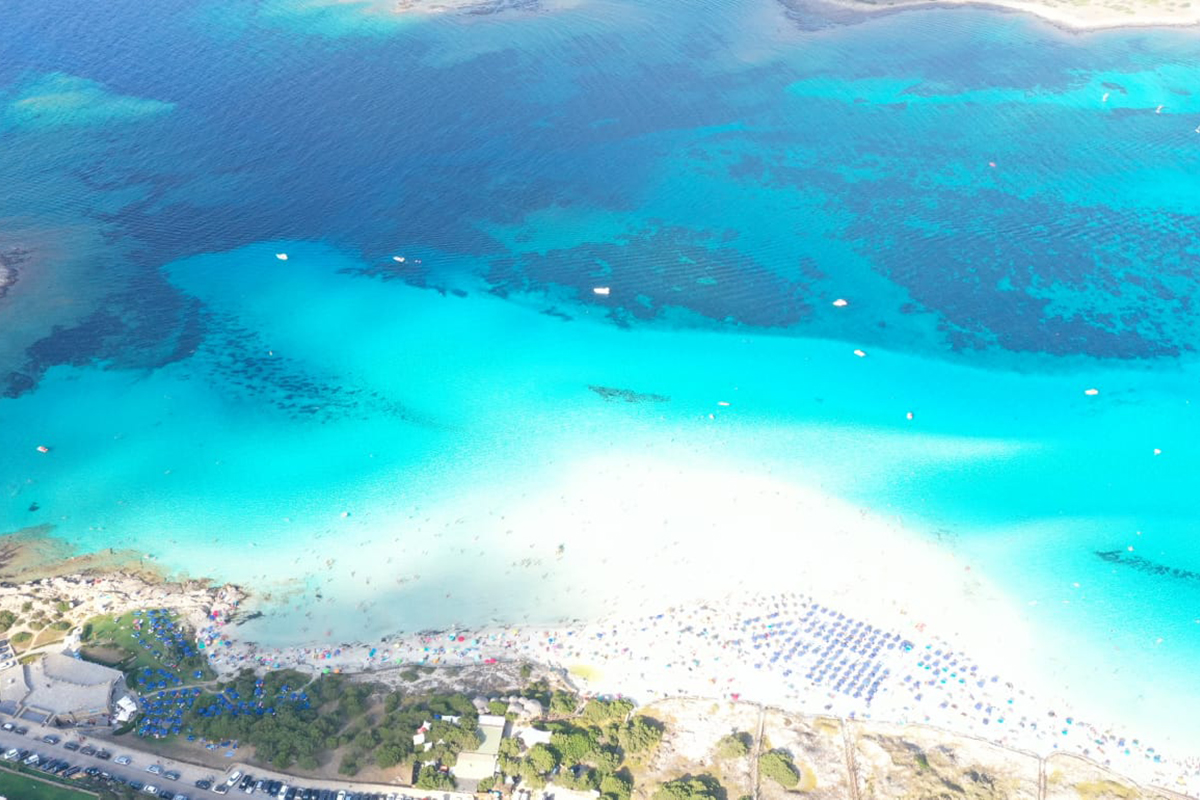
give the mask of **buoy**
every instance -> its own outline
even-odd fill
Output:
[[[1165,106],[1164,105],[1160,105],[1156,108],[1155,112],[1156,114],[1160,114],[1162,110]]]
[[[844,299],[840,298],[833,301],[832,305],[839,308],[848,306],[848,301]]]
[[[1090,396],[1095,396],[1099,394],[1099,390],[1095,388],[1090,388],[1085,390],[1085,395]]]
[[[989,167],[994,168],[997,166],[995,161],[989,161],[988,163]]]
[[[36,448],[39,453],[48,453],[50,450],[48,446],[40,445]]]
[[[730,406],[730,403],[727,401],[718,401],[717,405],[725,407]]]
[[[398,263],[404,263],[405,261],[405,257],[401,256],[393,256],[393,260]]]
[[[1152,453],[1156,456],[1161,455],[1162,451],[1162,450],[1158,448],[1154,448]]]
[[[863,350],[859,349],[854,349],[853,354],[861,358],[866,356],[866,354]]]
[[[289,259],[287,253],[276,253],[276,257],[278,260],[285,261]]]
[[[593,294],[601,296],[608,296],[610,293],[610,287],[604,286],[593,287]]]
[[[342,519],[350,517],[350,512],[346,511],[342,511],[340,515]]]
[[[1107,102],[1108,98],[1109,98],[1110,94],[1109,92],[1105,92],[1102,97],[1102,102]]]
[[[914,415],[911,411],[906,413],[906,419],[910,421],[914,419]]]

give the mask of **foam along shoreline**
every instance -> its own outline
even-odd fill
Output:
[[[1200,25],[1200,6],[1179,2],[1172,2],[1162,5],[1136,0],[1131,3],[1123,3],[1118,0],[1090,0],[1082,5],[1066,0],[1042,0],[1038,2],[1023,0],[814,0],[815,7],[824,6],[871,16],[910,10],[925,10],[950,7],[972,7],[998,9],[1029,14],[1048,22],[1061,29],[1073,32],[1083,32],[1119,28],[1162,27],[1190,27]],[[795,0],[781,0],[786,6],[792,6]]]

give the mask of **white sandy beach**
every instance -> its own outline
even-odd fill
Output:
[[[879,2],[868,0],[821,0],[836,6],[869,13],[891,10],[964,6],[979,6],[1005,9],[1033,15],[1064,29],[1083,31],[1132,27],[1183,27],[1200,25],[1200,7],[1184,2],[1153,3],[1143,2],[1122,3],[1117,0],[1100,0],[1096,2],[1059,2],[1052,0],[1033,2],[1026,0],[898,0]]]
[[[1079,753],[1141,780],[1200,793],[1200,760],[1183,760],[1200,746],[1108,718],[1055,697],[1064,679],[1048,669],[1012,601],[981,577],[978,569],[898,525],[789,482],[709,467],[667,467],[648,458],[580,463],[547,491],[501,507],[496,513],[510,534],[506,554],[487,551],[500,571],[516,572],[496,586],[531,587],[532,600],[550,605],[546,614],[591,621],[560,625],[456,627],[438,635],[388,635],[383,641],[270,648],[237,638],[255,628],[209,628],[203,634],[221,670],[288,667],[356,672],[404,663],[458,664],[530,659],[571,672],[585,691],[628,695],[640,701],[678,695],[747,699],[800,710],[899,722],[922,722],[1042,754],[1058,750]],[[834,644],[854,624],[871,626],[879,652],[870,655],[837,646],[820,657],[815,648]],[[639,562],[627,563],[622,554],[645,551],[647,532],[664,526],[679,531],[679,540]],[[488,597],[439,579],[453,611]],[[831,689],[833,682],[859,666],[858,697]],[[555,557],[555,543],[573,528],[587,532]],[[880,682],[869,705],[865,675]],[[482,539],[506,540],[502,532],[484,531]],[[533,552],[535,564],[508,561]],[[811,678],[824,666],[829,671],[820,685]],[[473,540],[480,530],[461,524],[470,533],[456,534]],[[428,525],[437,528],[438,512],[430,511]],[[596,571],[613,576],[609,583],[595,579]],[[594,571],[592,579],[579,579],[581,569]]]

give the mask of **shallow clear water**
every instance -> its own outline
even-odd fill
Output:
[[[951,550],[997,584],[1079,686],[1148,721],[1200,705],[1188,668],[1200,654],[1200,552],[1191,532],[1200,516],[1196,345],[1200,202],[1200,45],[1185,31],[1067,34],[1023,17],[975,10],[919,11],[841,26],[771,3],[583,2],[571,7],[420,18],[294,1],[142,4],[130,0],[92,9],[51,1],[9,9],[0,42],[0,251],[21,273],[0,307],[6,398],[0,401],[0,531],[46,525],[82,550],[134,546],[173,570],[251,583],[277,601],[254,633],[273,642],[375,635],[398,628],[598,614],[619,601],[664,601],[688,576],[672,569],[674,548],[712,549],[739,535],[589,527],[613,498],[570,495],[569,525],[509,532],[504,511],[576,491],[596,463],[629,463],[634,487],[672,480],[678,466],[785,478],[889,518]],[[627,589],[591,569],[602,558],[634,560],[637,546],[650,567]],[[589,386],[638,392],[640,401],[606,400]]]

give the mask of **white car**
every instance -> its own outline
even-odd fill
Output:
[[[3,754],[3,759],[7,761],[11,761],[15,759],[19,752],[19,749],[13,748]]]
[[[163,772],[161,765],[157,764],[153,764],[148,766],[145,771],[154,774],[159,774]]]
[[[232,787],[241,779],[242,775],[241,771],[235,770],[229,777],[226,781],[226,785]]]
[[[277,800],[284,800],[285,797],[290,787],[286,784],[285,782],[277,793]]]
[[[129,756],[123,755],[114,759],[114,763],[121,765],[129,765],[132,763],[132,759]]]
[[[338,793],[336,800],[345,800],[346,796],[346,791],[341,789]]]
[[[158,789],[153,785],[147,785],[141,790],[145,793],[151,795],[158,795]]]

